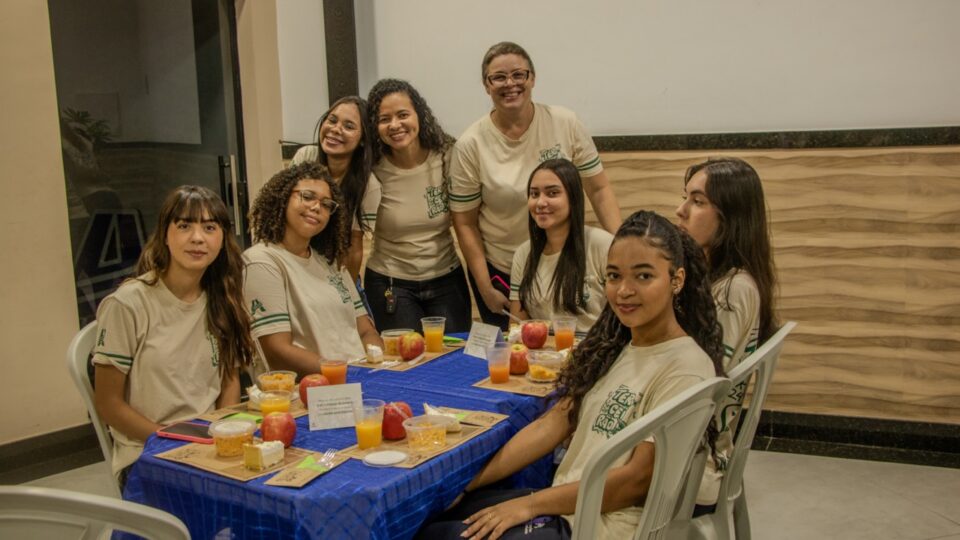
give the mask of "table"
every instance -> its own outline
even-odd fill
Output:
[[[518,431],[543,412],[544,399],[472,387],[487,375],[485,361],[467,356],[458,350],[405,372],[377,371],[351,366],[348,371],[348,382],[361,382],[364,397],[408,402],[416,414],[422,414],[423,401],[434,405],[499,412],[510,417],[468,442],[413,469],[370,467],[357,460],[350,460],[298,490],[263,485],[270,475],[244,483],[209,473],[198,469],[158,458],[154,455],[181,446],[183,442],[152,436],[130,474],[123,498],[156,507],[181,517],[195,539],[216,538],[330,538],[411,539],[423,522],[453,502],[484,464]],[[309,432],[307,416],[297,418],[298,433],[293,446],[321,452],[328,448],[345,448],[357,443],[353,428]],[[552,480],[552,456],[548,456],[514,476],[515,486],[544,488]]]

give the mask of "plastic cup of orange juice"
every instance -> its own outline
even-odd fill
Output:
[[[329,380],[330,384],[342,384],[346,383],[347,375],[347,361],[343,359],[321,359],[321,374]]]
[[[270,413],[275,412],[289,412],[291,401],[291,393],[284,391],[270,391],[262,393],[260,400],[260,408],[261,412],[264,417]]]
[[[510,377],[509,371],[510,369],[510,361],[511,347],[509,343],[499,342],[492,345],[486,349],[486,354],[491,383],[498,384],[509,382]]]
[[[577,319],[574,317],[557,317],[553,319],[553,324],[555,344],[556,351],[572,348],[574,344],[574,339]]]
[[[445,323],[445,317],[423,317],[421,320],[425,341],[425,351],[435,353],[443,351],[443,339]]]
[[[382,443],[382,425],[385,402],[377,399],[364,399],[361,405],[354,408],[355,426],[359,450],[377,447]]]

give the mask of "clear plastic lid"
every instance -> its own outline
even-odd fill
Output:
[[[231,437],[242,436],[253,433],[258,428],[254,421],[246,419],[224,419],[212,423],[209,428],[209,432],[212,437]]]

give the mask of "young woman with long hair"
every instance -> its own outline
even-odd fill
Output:
[[[221,199],[209,189],[197,186],[180,186],[167,196],[159,213],[158,222],[139,259],[135,276],[102,301],[97,311],[98,335],[92,358],[95,366],[95,404],[99,415],[110,426],[114,440],[113,472],[122,477],[142,451],[144,441],[162,425],[196,417],[215,408],[240,403],[239,369],[250,365],[253,354],[249,317],[244,307],[242,288],[242,256],[231,230],[230,214]]]
[[[455,140],[444,132],[423,97],[408,82],[395,79],[385,79],[376,83],[369,93],[368,100],[379,137],[376,146],[379,158],[373,170],[382,188],[373,246],[366,268],[364,283],[371,310],[379,329],[420,328],[420,318],[428,316],[446,317],[446,332],[469,332],[471,321],[471,303],[466,279],[454,246],[448,203],[448,171],[449,153]]]
[[[339,99],[319,118],[315,131],[317,138],[315,144],[301,147],[291,160],[291,166],[307,162],[318,162],[329,170],[331,176],[338,185],[343,196],[343,214],[349,217],[348,221],[351,225],[347,256],[344,262],[355,282],[358,278],[362,262],[364,233],[372,231],[380,194],[380,185],[372,175],[372,167],[375,160],[375,136],[366,101],[357,96],[346,96]]]
[[[736,158],[724,157],[711,159],[694,165],[687,169],[684,180],[683,201],[676,211],[681,229],[689,233],[702,248],[706,257],[719,321],[723,329],[724,369],[729,371],[777,331],[778,325],[775,309],[776,276],[767,221],[767,209],[760,179],[755,169],[746,162]],[[703,507],[715,504],[727,456],[733,447],[732,432],[740,407],[723,407],[720,412],[717,462],[707,468],[715,474],[705,476],[696,502]],[[742,401],[745,388],[733,388],[730,398],[738,404]]]
[[[258,243],[245,251],[246,270],[244,292],[252,320],[252,333],[261,346],[267,365],[256,365],[255,373],[269,369],[292,370],[301,375],[319,372],[321,358],[353,359],[365,355],[365,344],[383,344],[344,266],[347,250],[347,216],[340,211],[342,196],[326,167],[315,162],[307,162],[278,172],[261,189],[250,212],[251,232]]]
[[[513,254],[524,239],[515,233],[524,227],[525,187],[531,171],[542,161],[563,156],[573,162],[584,179],[584,188],[603,228],[612,233],[620,223],[620,211],[593,141],[574,113],[566,108],[533,103],[532,94],[536,80],[535,68],[528,52],[514,42],[500,42],[489,48],[481,63],[481,80],[494,108],[468,128],[457,141],[451,164],[450,207],[457,236],[469,270],[469,278],[481,317],[485,322],[506,328],[508,319],[501,311],[510,308],[508,287]]]
[[[528,224],[529,240],[519,246],[513,257],[510,288],[511,314],[522,319],[549,319],[561,315],[577,317],[576,331],[586,333],[596,320],[606,303],[602,282],[607,255],[613,236],[605,230],[584,226],[585,200],[580,176],[573,162],[562,158],[546,160],[532,171],[528,184]]]
[[[522,537],[525,523],[530,527],[552,528],[558,538],[569,531],[568,520],[575,510],[578,484],[584,466],[595,450],[618,431],[686,389],[706,379],[723,374],[721,332],[717,322],[702,250],[686,235],[658,214],[642,211],[630,216],[620,227],[609,250],[605,272],[605,292],[608,303],[582,343],[574,351],[574,356],[560,375],[557,400],[553,407],[514,436],[467,486],[468,493],[509,476],[550,452],[572,434],[571,442],[550,487],[539,491],[521,490],[470,493],[441,521],[422,531],[423,538],[463,536],[477,538]],[[652,476],[654,443],[643,442],[611,468],[607,477],[599,539],[629,538],[635,531]],[[544,527],[542,517],[535,526],[529,522],[539,516],[560,516]],[[707,439],[712,442],[717,431],[711,426],[707,431]]]

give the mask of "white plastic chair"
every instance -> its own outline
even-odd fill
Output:
[[[96,410],[94,402],[94,391],[89,378],[87,367],[90,355],[95,345],[97,329],[97,324],[95,320],[83,328],[75,335],[68,347],[67,356],[67,364],[70,374],[82,397],[87,409],[105,459],[107,472],[116,497],[121,498],[120,490],[117,479],[111,472],[113,449],[112,437],[106,425],[100,418]]]
[[[713,513],[700,516],[692,520],[689,535],[689,539],[730,540],[730,525],[734,527],[734,537],[738,540],[751,540],[748,510],[743,483],[743,473],[759,420],[761,412],[784,340],[798,323],[790,321],[786,323],[757,350],[738,364],[728,375],[732,383],[731,388],[745,392],[751,377],[755,374],[753,393],[747,411],[740,420],[741,424],[720,485],[717,506]],[[725,403],[733,403],[728,397]],[[734,423],[730,429],[737,428]]]
[[[695,385],[632,423],[612,437],[587,461],[580,481],[574,522],[573,539],[585,540],[596,538],[597,527],[601,518],[600,512],[607,473],[613,462],[651,435],[655,438],[656,447],[652,479],[640,521],[634,539],[662,538],[666,537],[685,483],[691,460],[704,435],[707,424],[721,399],[727,394],[731,383],[728,379],[715,377]]]
[[[86,540],[96,540],[110,529],[126,531],[154,540],[189,540],[190,536],[186,527],[178,518],[166,512],[139,504],[107,497],[64,490],[22,486],[0,486],[0,538],[60,539],[71,538]]]

